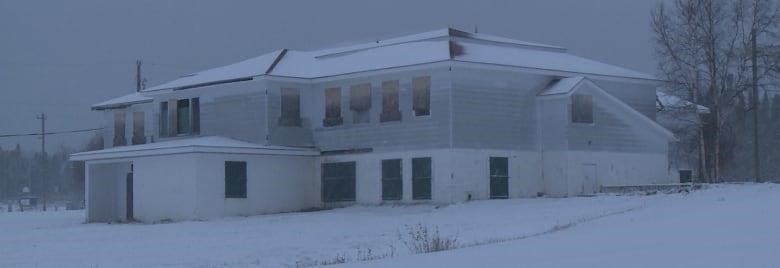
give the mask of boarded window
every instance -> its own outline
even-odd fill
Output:
[[[190,99],[182,99],[177,101],[177,118],[176,122],[177,122],[176,128],[177,130],[177,134],[187,134],[191,132],[190,123]]]
[[[508,190],[508,158],[504,157],[490,157],[489,160],[490,186],[490,198],[498,198],[500,199],[509,197]]]
[[[573,94],[572,97],[572,107],[571,112],[572,122],[577,123],[594,123],[593,111],[593,107],[592,96],[588,95],[578,94]]]
[[[247,169],[246,162],[240,161],[225,161],[225,198],[247,198]]]
[[[168,103],[166,102],[161,102],[160,104],[159,115],[159,136],[162,137],[167,137],[169,133],[168,126],[169,126],[168,113]]]
[[[382,200],[402,200],[402,163],[401,159],[390,159],[388,160],[382,160]]]
[[[431,198],[432,179],[431,158],[427,157],[423,158],[412,158],[412,196],[414,200],[430,200]]]
[[[322,197],[324,202],[332,202],[355,201],[356,193],[355,162],[343,162],[341,163],[324,163],[322,166]]]
[[[144,117],[144,112],[140,111],[133,112],[133,126],[132,143],[133,145],[146,143]]]
[[[354,124],[369,123],[370,121],[371,95],[371,85],[367,83],[364,84],[354,85],[350,87],[350,108],[352,111]]]
[[[281,115],[279,119],[279,126],[301,126],[300,109],[300,90],[293,88],[281,88]]]
[[[325,117],[323,120],[323,126],[327,127],[332,126],[340,125],[343,123],[343,119],[341,115],[341,88],[329,88],[325,90]]]
[[[382,83],[382,110],[380,116],[380,122],[401,121],[401,113],[399,109],[399,83],[397,79],[393,81],[386,81]]]
[[[114,131],[113,146],[122,146],[127,145],[126,138],[125,110],[116,110],[114,113]]]
[[[419,77],[413,78],[412,83],[413,106],[413,110],[416,116],[425,116],[430,115],[430,97],[431,81],[430,76]]]

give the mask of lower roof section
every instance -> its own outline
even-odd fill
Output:
[[[208,136],[204,137],[187,138],[161,142],[138,145],[116,147],[100,150],[77,153],[69,155],[72,161],[79,161],[102,160],[139,157],[188,153],[217,153],[240,154],[269,155],[286,155],[309,156],[316,156],[321,153],[315,148],[299,147],[273,146],[263,145],[246,142],[218,136]]]

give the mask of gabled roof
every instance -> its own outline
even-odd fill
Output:
[[[93,110],[102,110],[107,109],[122,108],[131,105],[141,103],[151,102],[153,99],[149,97],[143,96],[141,93],[135,92],[134,93],[119,97],[108,100],[94,105],[92,107]]]
[[[319,155],[319,151],[313,148],[277,146],[270,146],[251,143],[218,136],[208,136],[204,137],[187,138],[161,142],[137,145],[116,147],[100,150],[77,153],[69,155],[72,161],[98,160],[139,157],[158,155],[176,154],[185,153],[228,153],[247,154],[270,155],[295,155],[314,156]]]
[[[310,51],[280,50],[237,63],[187,75],[167,83],[146,89],[148,91],[189,88],[228,82],[247,80],[264,75],[310,79],[355,73],[446,61],[454,61],[505,66],[576,74],[604,76],[644,80],[657,80],[653,76],[624,68],[588,59],[567,53],[565,48],[550,45],[527,42],[483,34],[471,33],[449,28],[344,47]]]
[[[554,81],[538,94],[540,98],[548,98],[560,96],[569,96],[584,85],[588,85],[603,97],[603,99],[609,102],[608,108],[618,110],[620,114],[628,118],[628,122],[634,124],[638,124],[646,126],[657,133],[671,140],[676,140],[675,135],[667,129],[630,106],[607,92],[587,78],[583,77],[570,77]]]

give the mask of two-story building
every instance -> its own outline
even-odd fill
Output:
[[[293,211],[314,207],[390,203],[452,203],[478,199],[596,194],[601,186],[669,183],[667,147],[673,135],[656,123],[655,89],[661,82],[650,75],[572,55],[564,48],[446,29],[346,47],[313,51],[281,50],[227,66],[202,71],[91,107],[105,114],[104,137],[107,149],[73,154],[72,159],[87,162],[87,221],[147,221],[196,219]]]

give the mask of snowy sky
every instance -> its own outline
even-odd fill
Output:
[[[400,0],[386,1],[343,0],[319,1],[161,1],[149,0],[127,1],[24,1],[0,0],[0,135],[36,132],[41,128],[35,114],[44,112],[48,114],[47,130],[56,131],[99,127],[99,113],[90,111],[89,105],[135,91],[135,59],[142,59],[148,86],[160,84],[184,74],[231,63],[282,48],[306,50],[324,48],[444,28],[449,26],[472,31],[477,24],[480,32],[528,41],[545,43],[567,47],[572,53],[648,73],[656,73],[648,17],[657,0],[569,0],[477,1],[455,0],[429,1]],[[47,137],[47,150],[53,151],[63,146],[73,148],[82,146],[89,134],[67,134]],[[0,147],[7,149],[18,143],[27,149],[39,150],[39,140],[35,137],[0,138]]]

